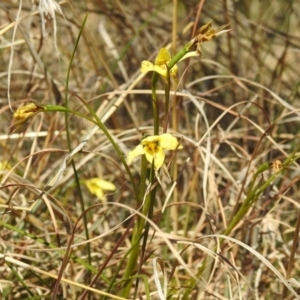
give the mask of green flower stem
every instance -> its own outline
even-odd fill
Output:
[[[110,293],[114,286],[117,280],[118,275],[122,269],[124,265],[124,263],[127,257],[132,251],[132,250],[139,242],[139,240],[137,240],[135,245],[134,243],[133,246],[129,249],[128,249],[124,255],[120,260],[117,268],[112,278],[109,283],[109,285],[106,292],[109,293]],[[107,299],[106,297],[103,299]]]
[[[171,81],[170,83],[170,78],[169,73],[167,78],[168,82],[165,85],[165,103],[164,120],[164,132],[168,131],[167,130],[169,117],[169,112],[170,94],[170,87]]]
[[[153,110],[154,128],[154,135],[158,135],[159,133],[159,114],[157,102],[156,86],[158,81],[159,75],[157,72],[153,72],[152,79],[152,106]]]
[[[143,208],[143,214],[149,218],[151,221],[153,217],[154,206],[156,192],[157,188],[157,184],[154,188],[153,185],[155,181],[155,177],[154,166],[152,165],[150,176],[151,188],[152,188],[151,192],[147,194]],[[150,226],[148,222],[143,218],[140,217],[140,224],[138,224],[141,234],[140,236],[143,236],[143,243],[141,251],[138,252],[138,254],[141,253],[140,258],[140,267],[138,271],[138,275],[141,274],[141,271],[144,259],[144,255],[146,250]],[[136,288],[134,296],[134,299],[138,298],[137,297],[138,284],[136,284]],[[142,235],[142,233],[144,229],[144,233]],[[135,258],[138,259],[138,256]]]
[[[56,105],[45,105],[44,108],[45,111],[52,111],[59,112],[57,111],[66,112],[72,112],[72,113],[74,112],[64,106]]]
[[[86,108],[87,108],[94,118],[96,122],[95,124],[101,129],[108,139],[117,153],[122,163],[123,164],[128,175],[132,184],[135,196],[137,203],[139,203],[139,195],[137,187],[135,183],[135,181],[129,167],[127,163],[124,155],[117,144],[112,137],[106,127],[100,119],[93,109],[92,109],[86,104],[85,103]]]
[[[133,281],[132,277],[134,272],[136,272],[136,268],[140,251],[140,240],[142,236],[145,225],[145,219],[141,217],[138,217],[133,230],[132,237],[132,242],[131,240],[132,247],[128,262],[126,266],[125,272],[123,278],[126,284],[121,291],[119,295],[123,297],[129,297]],[[139,208],[142,204],[145,196],[146,190],[147,168],[147,161],[145,157],[146,156],[142,156],[141,163],[141,172],[140,195],[140,199]],[[142,210],[144,215],[147,216],[149,211],[151,200],[153,196],[153,190],[147,194],[145,200],[144,205]],[[153,182],[155,177],[154,175],[154,168],[153,165],[151,169],[150,182],[154,183]]]
[[[142,222],[140,217],[139,217],[134,227],[132,235],[132,239],[131,243],[132,245],[131,250],[128,261],[126,267],[125,272],[123,276],[124,286],[121,290],[119,294],[119,296],[126,298],[128,298],[130,293],[133,281],[132,277],[135,271],[136,271],[136,267],[139,254],[140,246],[140,241],[142,233]]]
[[[167,66],[169,70],[183,58],[187,53],[191,51],[191,49],[195,44],[195,39],[193,39],[187,43],[180,51],[176,53],[169,63],[168,62]]]
[[[147,165],[148,163],[146,158],[144,154],[141,158],[141,173],[140,184],[139,197],[139,201],[138,206],[139,208],[142,204],[143,200],[146,190],[147,186],[146,187],[147,173]]]
[[[95,124],[96,125],[98,125],[97,121],[93,120],[95,119],[90,118],[83,114],[73,110],[67,108],[63,106],[55,105],[48,105],[44,106],[44,112],[63,112],[72,114],[85,119]]]

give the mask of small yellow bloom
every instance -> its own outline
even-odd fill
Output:
[[[114,191],[116,190],[116,186],[112,183],[108,181],[104,180],[100,178],[94,178],[86,180],[85,179],[84,183],[90,192],[95,195],[100,199],[103,199],[104,193],[104,191]]]
[[[165,78],[167,78],[168,72],[167,65],[171,60],[171,56],[167,49],[165,48],[161,48],[155,60],[155,64],[145,60],[141,62],[141,71],[142,73],[146,73],[150,71],[154,71],[158,73]],[[177,74],[178,68],[176,64],[169,70],[169,72],[171,77],[175,79],[177,78]]]
[[[156,170],[160,169],[164,162],[165,156],[164,150],[170,150],[181,149],[183,148],[175,137],[168,133],[163,133],[165,134],[150,136],[142,140],[141,144],[136,147],[136,148],[129,152],[127,156],[129,165],[133,160],[134,158],[140,155],[145,155],[147,160],[152,164],[153,163]]]
[[[22,107],[18,108],[14,114],[13,115],[13,119],[10,128],[9,127],[10,132],[16,131],[15,130],[29,119],[40,112],[45,110],[45,107],[43,106],[37,106],[37,105],[33,103],[28,103],[30,104],[27,104]]]

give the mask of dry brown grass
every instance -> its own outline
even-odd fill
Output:
[[[68,115],[68,131],[63,113],[46,113],[37,115],[19,132],[8,135],[13,110],[28,102],[64,105],[69,64],[85,15],[89,12],[70,71],[68,102],[72,109],[88,113],[79,99],[84,99],[105,123],[124,155],[137,144],[145,133],[152,133],[153,119],[151,112],[151,74],[139,74],[141,60],[153,60],[160,48],[169,45],[171,50],[179,49],[191,38],[193,29],[211,20],[216,27],[230,23],[231,32],[203,45],[202,58],[194,58],[179,64],[181,78],[176,97],[171,92],[173,109],[169,130],[181,139],[185,149],[177,152],[176,159],[170,154],[167,158],[171,179],[162,171],[145,252],[134,273],[139,275],[139,286],[132,288],[131,299],[164,299],[155,280],[159,279],[168,299],[295,299],[300,292],[299,206],[299,166],[297,160],[299,147],[300,9],[297,1],[178,1],[177,18],[172,20],[175,1],[60,1],[64,17],[56,13],[56,38],[52,19],[46,19],[46,36],[42,34],[41,17],[30,1],[23,1],[18,17],[19,2],[6,0],[0,3],[1,70],[0,143],[0,203],[2,207],[0,249],[0,293],[3,299],[105,299],[103,292],[111,293],[106,299],[118,299],[122,276],[126,263],[125,253],[131,246],[131,231],[137,208],[131,183],[112,146],[101,130],[93,130],[94,125],[79,117]],[[260,195],[231,232],[224,236],[227,227],[243,202],[252,191],[251,182],[256,171],[263,163],[279,160],[283,163],[288,157],[292,159]],[[117,190],[107,195],[106,201],[99,200],[81,184],[79,189],[75,182],[93,177],[101,177],[116,184]],[[73,150],[92,132],[86,145],[73,158],[75,169],[70,162],[58,182],[39,200],[32,203],[53,181],[69,152],[67,130]],[[259,175],[255,184],[262,186],[278,169],[270,168]],[[130,167],[138,183],[140,169],[138,160]],[[163,86],[160,82],[157,93],[163,110]],[[174,26],[177,31],[177,39],[174,43]],[[189,22],[197,23],[187,29]],[[177,185],[169,196],[175,181]]]

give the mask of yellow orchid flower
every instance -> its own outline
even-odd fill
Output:
[[[16,131],[15,130],[29,119],[40,112],[45,110],[45,107],[43,106],[39,106],[33,103],[30,103],[25,105],[22,107],[18,108],[14,114],[13,115],[13,119],[10,128],[9,127],[10,132]]]
[[[181,149],[183,148],[175,137],[168,133],[163,133],[165,134],[150,136],[142,140],[141,144],[136,147],[131,151],[127,154],[128,164],[130,164],[134,158],[140,155],[145,155],[148,162],[153,163],[155,170],[159,170],[164,163],[165,155],[164,150],[170,150]]]
[[[155,60],[155,64],[145,60],[141,62],[141,71],[142,73],[146,73],[150,71],[154,71],[158,73],[165,78],[167,78],[168,72],[167,68],[167,64],[171,61],[171,56],[169,52],[166,48],[161,48]],[[177,78],[177,74],[178,68],[176,64],[169,70],[169,72],[170,76],[175,79]]]
[[[103,200],[104,192],[105,191],[114,191],[116,190],[116,186],[112,183],[110,182],[97,177],[98,178],[92,178],[84,181],[84,183],[90,192],[98,197],[98,198]]]

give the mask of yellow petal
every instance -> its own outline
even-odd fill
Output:
[[[159,136],[159,145],[160,145],[162,149],[167,150],[175,150],[176,148],[181,149],[183,148],[182,145],[180,145],[178,141],[175,137],[168,133],[165,133]]]
[[[146,151],[144,151],[147,161],[151,163],[152,164],[154,159],[154,168],[157,170],[159,170],[162,165],[163,165],[165,157],[165,154],[162,148],[158,146],[156,148],[156,152],[150,151],[153,150],[149,147],[145,147],[144,150]]]
[[[159,66],[155,65],[148,61],[142,61],[141,66],[141,71],[142,73],[146,73],[150,71],[154,71],[165,77],[167,76],[167,71],[166,66]]]
[[[97,183],[98,179],[99,178],[95,178],[87,180],[84,182],[86,186],[91,193],[95,195],[99,198],[102,198],[104,194],[102,189],[99,187]]]
[[[27,119],[33,115],[39,112],[39,110],[43,107],[40,107],[34,104],[34,103],[30,103],[25,105],[24,106],[17,109],[13,116],[14,118],[19,119]]]
[[[97,196],[97,198],[101,199],[102,197],[103,199],[104,194],[103,190],[102,190],[98,188],[97,190],[96,188],[94,193],[91,193]]]
[[[155,65],[160,66],[165,65],[171,60],[171,56],[169,52],[166,48],[161,48],[155,60]]]
[[[98,178],[98,182],[97,183],[99,187],[100,188],[106,191],[114,191],[116,190],[116,186],[113,183],[106,180],[104,180],[100,178]]]
[[[141,67],[141,71],[142,73],[146,73],[150,71],[154,71],[154,66],[151,62],[144,60],[143,62],[142,60]]]
[[[170,71],[170,75],[171,77],[176,79],[177,77],[178,68],[176,64],[175,64]]]
[[[114,191],[116,190],[116,186],[112,183],[108,181],[104,180],[100,178],[94,178],[86,180],[84,182],[86,186],[91,193],[95,195],[99,198],[102,198],[104,195],[104,190],[110,191]]]
[[[165,77],[167,77],[168,72],[167,71],[167,65],[170,61],[171,60],[171,56],[167,49],[165,48],[161,48],[155,61],[155,71],[159,73],[161,75]],[[169,72],[171,77],[176,79],[177,77],[178,68],[176,64],[175,64]]]
[[[150,162],[152,164],[154,158],[153,153],[152,151],[147,151],[148,149],[146,146],[145,149],[144,153],[148,162]]]
[[[155,153],[154,160],[154,168],[157,170],[159,170],[163,164],[165,159],[165,154],[162,148],[160,146],[158,149],[158,152]]]
[[[152,136],[148,136],[148,137],[143,139],[142,141],[142,145],[145,145],[151,142],[159,141],[160,140],[160,136],[158,135],[154,135]]]
[[[127,163],[130,164],[131,164],[134,158],[136,157],[144,154],[144,149],[142,144],[140,144],[127,154]]]
[[[154,71],[160,74],[161,76],[166,77],[167,77],[167,70],[166,66],[162,66],[162,67],[155,65],[154,67]]]

